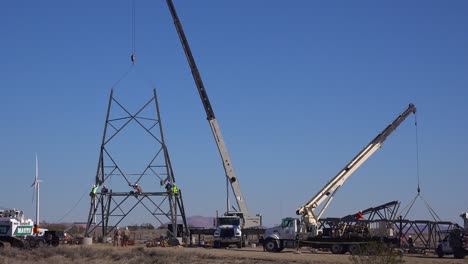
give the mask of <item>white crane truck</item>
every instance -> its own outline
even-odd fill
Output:
[[[23,211],[18,210],[14,209],[8,209],[4,210],[0,210],[0,247],[10,246],[19,248],[23,248],[28,246],[31,244],[35,244],[32,238],[34,225],[32,219],[25,219]]]
[[[177,32],[187,59],[198,91],[212,132],[220,155],[222,160],[226,178],[230,185],[237,204],[237,210],[233,211],[228,207],[223,216],[217,218],[216,230],[214,233],[214,247],[226,246],[230,244],[235,244],[239,247],[242,247],[244,243],[244,237],[242,233],[242,228],[249,228],[261,225],[259,216],[251,216],[248,211],[246,202],[240,188],[240,186],[233,167],[232,162],[223,138],[217,121],[206,91],[200,74],[196,64],[182,26],[177,14],[172,0],[166,0]]]
[[[353,254],[358,252],[362,245],[375,241],[381,241],[389,243],[397,243],[398,239],[393,236],[392,227],[383,222],[378,228],[373,229],[365,223],[359,223],[353,226],[348,226],[335,230],[319,230],[318,226],[318,222],[339,189],[352,174],[357,169],[376,151],[378,150],[386,139],[411,113],[416,113],[416,107],[411,103],[406,110],[401,114],[379,134],[360,152],[330,181],[325,186],[319,190],[317,194],[303,206],[298,209],[296,214],[302,216],[299,218],[292,218],[290,217],[283,219],[281,225],[267,229],[264,236],[263,245],[264,249],[269,252],[279,252],[286,248],[297,248],[302,246],[306,246],[314,248],[329,248],[333,254],[342,254],[348,252]],[[325,202],[319,211],[317,208]]]

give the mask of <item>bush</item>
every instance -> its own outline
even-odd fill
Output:
[[[403,257],[401,253],[396,251],[392,248],[383,243],[371,243],[364,246],[361,246],[361,250],[359,254],[351,255],[350,259],[353,264],[395,264],[404,263]]]

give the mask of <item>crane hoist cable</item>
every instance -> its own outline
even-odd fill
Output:
[[[419,195],[420,191],[420,175],[419,156],[419,141],[417,119],[417,113],[415,113],[415,128],[416,154],[416,165],[417,183],[417,192]]]
[[[131,64],[127,71],[116,81],[112,87],[112,89],[116,87],[132,70],[134,65],[135,65],[136,59],[136,0],[132,0],[131,3],[131,57],[130,55]]]
[[[141,65],[138,70],[137,72],[136,67],[136,13],[136,0],[131,0],[131,9],[130,7],[131,13],[131,35],[130,39],[131,45],[131,55],[130,57],[131,63],[129,67],[114,84],[111,88],[113,89],[117,87],[122,80],[126,78],[128,74],[134,70],[140,77],[143,80],[151,87],[156,88],[156,86],[153,81],[149,78],[148,77],[149,75],[143,69],[142,71]]]
[[[127,75],[132,71],[136,61],[136,54],[135,56],[136,51],[136,47],[135,43],[136,43],[135,39],[136,39],[135,35],[136,23],[136,1],[132,0],[131,11],[131,57],[130,55],[131,64],[129,67],[121,76],[112,86],[112,89],[116,88],[121,81],[126,78]]]
[[[424,202],[424,203],[429,213],[434,220],[435,221],[441,221],[441,219],[437,213],[423,197],[421,194],[421,187],[420,182],[421,184],[420,173],[419,151],[419,135],[418,128],[417,115],[415,112],[415,134],[416,156],[416,164],[417,186],[417,193],[416,195],[406,207],[402,209],[399,215],[402,215],[404,212],[403,219],[406,219],[407,216],[413,207],[418,197],[419,198]]]
[[[132,15],[131,13],[132,19],[132,23],[131,30],[132,32],[131,37],[132,53],[130,57],[131,59],[132,64],[134,64],[136,60],[135,49],[136,49],[135,45],[136,33],[136,1],[134,0],[132,0]]]

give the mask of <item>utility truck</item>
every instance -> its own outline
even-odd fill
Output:
[[[226,213],[222,216],[216,217],[216,229],[214,233],[214,242],[213,247],[217,248],[224,247],[234,244],[239,248],[243,246],[245,242],[242,232],[242,217],[238,215],[234,214],[230,215],[230,213]]]
[[[228,199],[226,211],[223,216],[218,217],[216,230],[214,234],[215,239],[214,246],[226,245],[231,244],[243,245],[244,237],[242,233],[242,229],[261,225],[259,216],[251,216],[247,208],[246,202],[240,188],[239,182],[234,169],[231,159],[224,141],[223,137],[205,88],[202,79],[180,21],[177,14],[172,0],[166,0],[177,32],[188,62],[202,103],[222,161],[226,177],[227,185],[230,185],[237,204],[236,210],[232,211],[230,208]]]
[[[468,255],[468,211],[460,215],[464,221],[464,228],[456,228],[449,231],[445,237],[445,238],[440,241],[436,250],[436,254],[441,258],[445,255],[454,255],[454,258],[461,259],[465,258],[466,255]]]
[[[406,110],[402,113],[378,135],[360,152],[330,181],[310,200],[295,212],[301,218],[285,218],[280,225],[266,230],[263,243],[264,249],[269,252],[279,252],[286,248],[294,248],[305,246],[316,248],[329,248],[333,254],[342,254],[348,252],[354,254],[360,251],[362,245],[375,241],[379,241],[387,243],[397,243],[398,239],[394,236],[393,227],[384,221],[375,222],[359,221],[355,224],[351,225],[343,223],[332,229],[318,229],[318,222],[339,189],[352,174],[356,170],[375,152],[379,149],[390,134],[412,113],[416,113],[416,107],[411,103]],[[359,214],[355,216],[359,219]],[[322,205],[321,209],[318,208]]]
[[[452,255],[458,259],[463,259],[468,253],[468,229],[452,229],[445,237],[445,238],[440,241],[436,250],[436,254],[441,258],[445,255]]]
[[[0,247],[10,246],[15,247],[22,248],[27,247],[31,244],[36,244],[35,241],[36,240],[33,236],[33,229],[34,225],[32,220],[24,218],[24,212],[19,210],[13,209],[7,209],[5,210],[0,210]]]

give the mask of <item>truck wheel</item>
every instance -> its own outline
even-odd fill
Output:
[[[51,244],[53,247],[57,247],[59,244],[60,243],[59,240],[52,240]]]
[[[343,248],[343,246],[338,244],[333,244],[331,247],[331,252],[334,254],[342,254]]]
[[[34,248],[38,247],[38,242],[33,238],[28,241],[29,245],[30,248]]]
[[[459,259],[464,259],[465,257],[465,252],[464,248],[454,248],[454,258]]]
[[[240,242],[237,243],[237,247],[240,248],[242,248],[246,246],[246,239],[243,237],[242,237]]]
[[[44,240],[42,239],[38,240],[37,244],[38,242],[37,246],[40,247],[45,247],[46,244]]]
[[[442,246],[438,246],[436,250],[436,253],[439,258],[442,258],[444,255],[444,253],[442,249]]]
[[[26,248],[27,246],[26,242],[22,240],[18,239],[13,239],[15,240],[10,241],[11,245],[11,247],[20,248]]]
[[[213,247],[216,248],[220,248],[221,246],[221,245],[220,241],[214,241]]]
[[[276,240],[272,239],[267,239],[264,243],[264,249],[269,252],[278,252],[278,244]]]
[[[348,246],[348,251],[349,251],[351,255],[359,255],[361,252],[360,246],[356,244],[352,244]]]

